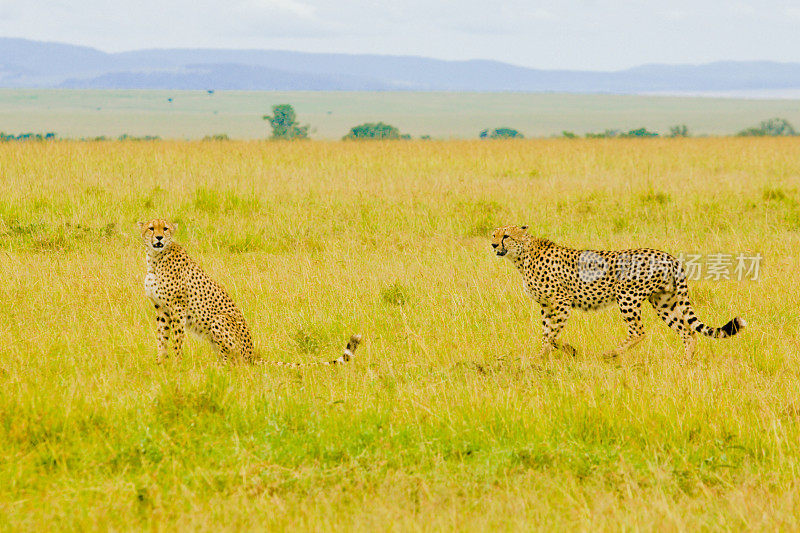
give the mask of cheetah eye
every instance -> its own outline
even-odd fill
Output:
[[[150,226],[149,229],[149,231],[154,231],[154,227],[152,226]]]

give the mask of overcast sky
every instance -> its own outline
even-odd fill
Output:
[[[0,0],[0,36],[64,42],[91,46],[108,52],[147,48],[194,47],[280,49],[305,51],[415,55],[448,59],[494,59],[536,68],[612,70],[648,63],[701,63],[719,60],[749,60],[800,61],[800,1],[634,0],[547,0],[543,1],[451,0],[126,0]]]

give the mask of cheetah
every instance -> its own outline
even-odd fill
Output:
[[[571,309],[599,310],[616,302],[628,327],[628,337],[616,348],[604,354],[605,358],[616,357],[642,340],[645,334],[641,320],[641,305],[646,299],[654,307],[659,317],[683,339],[686,357],[690,359],[696,348],[696,333],[717,339],[731,337],[746,327],[746,322],[737,316],[720,328],[709,327],[699,320],[690,304],[685,273],[679,261],[665,252],[645,248],[619,251],[577,250],[558,245],[548,240],[527,235],[527,226],[506,226],[495,229],[492,235],[492,247],[498,256],[504,256],[512,261],[524,278],[524,289],[541,307],[543,334],[543,356],[557,349],[575,356],[576,350],[571,345],[557,341],[557,337],[567,321]]]
[[[168,356],[168,342],[172,341],[171,354],[180,359],[186,329],[210,341],[224,363],[242,360],[248,363],[296,367],[341,364],[349,362],[362,339],[361,334],[352,335],[342,355],[335,360],[306,363],[289,363],[266,361],[255,357],[251,334],[243,314],[222,286],[210,279],[198,264],[194,262],[180,245],[172,240],[177,225],[162,219],[155,219],[148,222],[139,222],[142,240],[146,250],[147,273],[144,282],[146,296],[153,303],[157,313],[157,363],[163,362]]]

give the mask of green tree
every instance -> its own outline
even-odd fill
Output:
[[[688,128],[684,123],[680,125],[672,126],[668,135],[668,137],[674,138],[681,137],[688,137],[690,136]]]
[[[482,139],[495,139],[524,138],[524,135],[515,129],[506,127],[499,127],[501,128],[489,129],[485,129],[480,132],[479,137]]]
[[[272,128],[272,139],[278,139],[294,140],[297,139],[307,139],[308,135],[309,125],[300,126],[293,107],[289,104],[280,104],[272,107],[272,115],[264,115],[263,119],[269,122]]]
[[[780,118],[773,118],[765,121],[762,121],[758,127],[751,127],[737,133],[737,136],[793,136],[798,135],[790,123],[786,119]]]
[[[382,122],[376,123],[366,123],[353,127],[348,134],[343,137],[344,140],[369,139],[410,139],[410,135],[405,134],[401,134],[398,128]]]
[[[619,134],[620,137],[629,138],[640,138],[657,137],[658,133],[650,131],[643,127],[636,129],[630,130],[626,133]]]

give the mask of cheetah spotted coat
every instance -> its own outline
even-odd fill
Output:
[[[171,340],[172,353],[177,359],[181,355],[186,329],[210,341],[224,362],[240,359],[250,363],[297,367],[316,365],[343,364],[351,360],[361,339],[361,335],[353,335],[343,353],[338,359],[313,363],[288,363],[265,361],[255,357],[251,334],[243,314],[222,286],[210,279],[200,266],[191,259],[181,246],[171,240],[176,226],[160,218],[151,221],[139,223],[143,242],[146,248],[147,272],[144,283],[146,295],[157,311],[157,362],[161,362],[169,355],[168,346]]]
[[[558,335],[566,323],[571,309],[597,310],[616,303],[628,327],[628,336],[620,346],[605,354],[608,358],[618,355],[643,339],[644,331],[641,320],[642,303],[646,300],[654,307],[659,317],[683,339],[686,357],[692,356],[696,346],[696,333],[718,339],[733,336],[746,326],[743,319],[736,317],[720,328],[709,327],[698,319],[689,301],[686,277],[679,261],[665,252],[649,249],[638,249],[619,251],[574,250],[527,234],[527,227],[508,226],[495,229],[492,236],[492,245],[497,255],[509,258],[523,276],[525,290],[541,307],[543,334],[543,352],[548,353],[556,347],[574,355],[574,348],[557,340]]]

